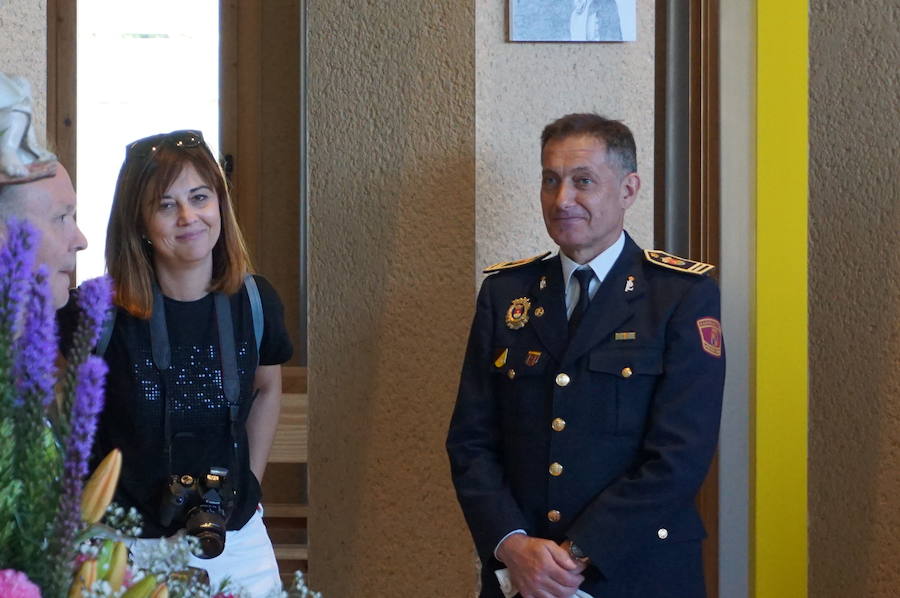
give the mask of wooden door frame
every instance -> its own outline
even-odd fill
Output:
[[[719,0],[690,0],[688,7],[678,0],[656,0],[656,109],[654,226],[656,246],[688,258],[720,265],[720,116],[719,91]],[[718,598],[719,572],[719,462],[716,455],[696,501],[709,537],[702,546],[708,598]]]
[[[720,241],[719,174],[720,170],[719,59],[719,0],[690,0],[685,12],[670,11],[670,5],[684,6],[673,0],[657,0],[656,23],[656,107],[654,228],[656,245],[688,257],[718,265],[720,261]]]
[[[66,0],[47,0],[47,128],[46,137],[51,149],[58,157],[69,173],[73,185],[77,189],[76,131],[77,99],[76,89],[77,69],[77,53],[71,50],[76,46],[77,24],[77,3]]]
[[[235,156],[240,147],[240,160],[235,160],[229,176],[233,204],[250,255],[256,255],[259,236],[258,193],[261,156],[259,135],[262,105],[261,92],[261,72],[258,67],[262,42],[260,25],[262,18],[260,1],[221,0],[220,5],[220,57],[221,63],[220,92],[220,151],[223,156]],[[237,115],[233,122],[226,122],[230,115]]]
[[[261,174],[264,170],[264,140],[259,132],[264,130],[263,71],[258,67],[265,56],[262,34],[264,27],[263,0],[220,0],[221,38],[220,121],[220,138],[221,154],[234,166],[229,175],[235,211],[251,256],[258,256],[263,249],[260,242],[266,236]],[[307,262],[306,233],[307,174],[306,25],[307,0],[299,0],[299,45],[297,49],[299,60],[299,179],[298,184],[300,208],[297,225],[299,238],[298,299],[297,310],[300,342],[294,347],[296,365],[306,368],[307,362]]]

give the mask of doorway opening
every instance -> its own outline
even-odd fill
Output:
[[[77,55],[76,120],[81,134],[77,136],[75,170],[79,199],[79,224],[89,242],[89,247],[78,255],[77,272],[78,282],[101,275],[105,270],[104,252],[107,222],[118,172],[124,158],[126,144],[141,137],[181,129],[199,129],[216,156],[219,148],[219,0],[195,0],[187,3],[176,0],[159,0],[150,4],[137,0],[78,0],[76,50]]]

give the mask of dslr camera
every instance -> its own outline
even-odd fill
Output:
[[[209,472],[198,478],[188,474],[170,475],[163,493],[159,511],[160,524],[167,527],[174,522],[179,523],[183,522],[187,533],[198,538],[202,552],[200,558],[214,558],[223,552],[226,539],[226,523],[231,513],[234,501],[234,492],[231,486],[228,469],[223,467],[211,467]]]

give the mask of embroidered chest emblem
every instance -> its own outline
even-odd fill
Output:
[[[506,313],[505,320],[506,326],[511,329],[521,329],[527,323],[529,318],[528,313],[532,304],[528,298],[519,298],[513,300]]]

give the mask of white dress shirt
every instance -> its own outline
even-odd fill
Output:
[[[592,269],[594,273],[589,285],[589,295],[591,299],[623,250],[625,242],[624,230],[615,243],[584,265],[579,264],[570,258],[560,249],[559,253],[565,290],[565,300],[568,319],[571,315],[578,302],[580,294],[580,285],[573,275],[575,270],[585,266]]]

